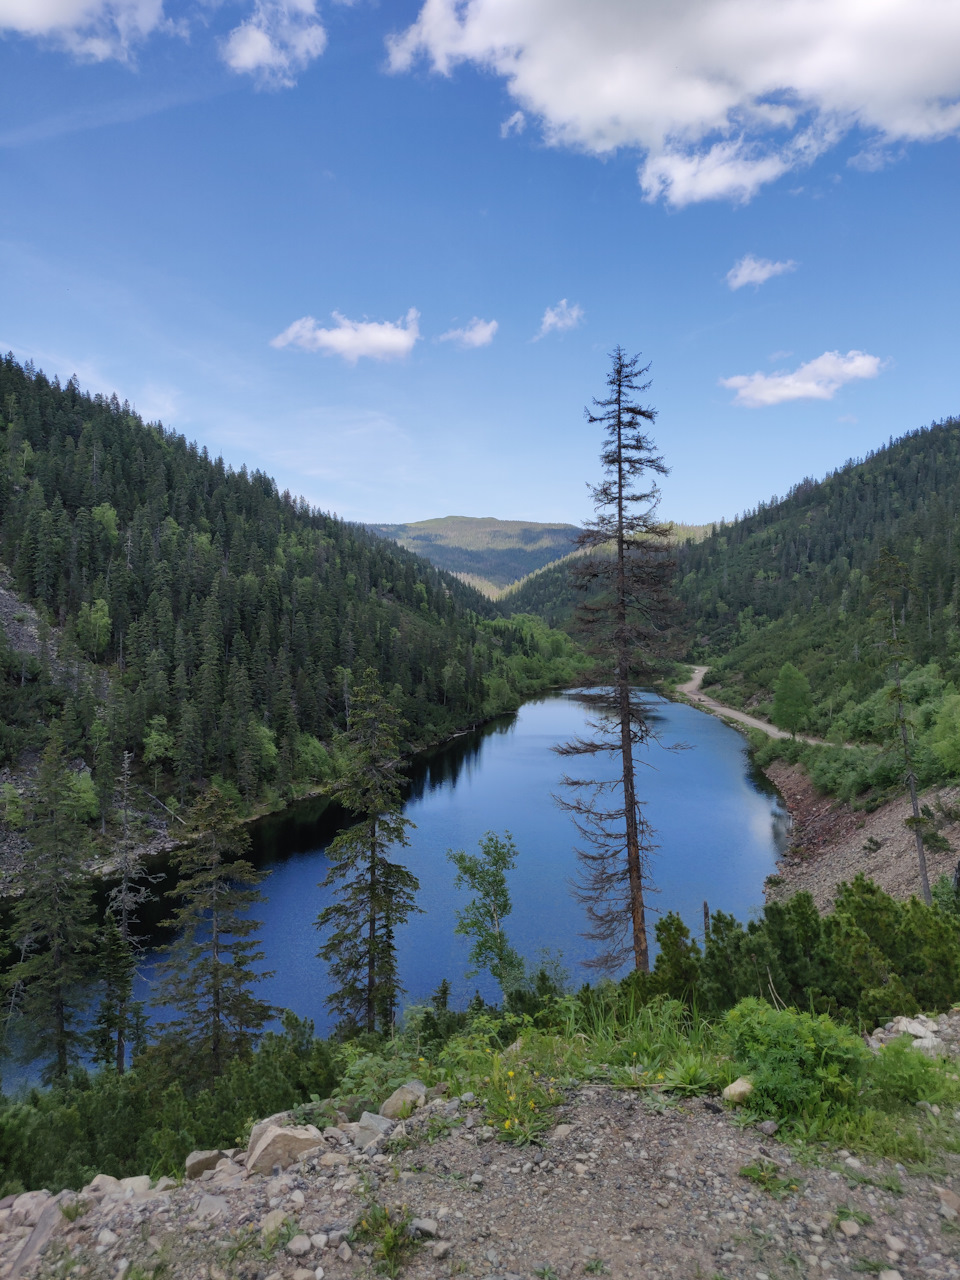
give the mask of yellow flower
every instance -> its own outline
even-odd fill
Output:
[[[507,1076],[512,1078],[514,1076],[514,1072],[513,1070],[509,1070],[507,1074],[509,1075]]]
[[[421,1062],[421,1063],[425,1061],[425,1058],[419,1056],[418,1061]]]
[[[510,1129],[511,1125],[511,1121],[507,1119],[504,1123],[504,1128],[506,1129]]]
[[[530,1109],[534,1109],[535,1111],[535,1105],[533,1101],[530,1101],[528,1105]]]
[[[657,1074],[657,1080],[661,1080],[661,1082],[664,1078],[664,1074],[662,1072]]]

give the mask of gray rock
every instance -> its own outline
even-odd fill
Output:
[[[432,1237],[437,1236],[438,1225],[436,1220],[428,1218],[414,1218],[410,1224],[412,1229],[421,1235]]]
[[[423,1105],[426,1100],[427,1087],[417,1080],[412,1080],[399,1087],[380,1107],[380,1116],[395,1120],[417,1108]]]
[[[249,1173],[268,1173],[276,1166],[285,1169],[306,1153],[318,1151],[321,1138],[319,1131],[313,1125],[284,1127],[269,1124],[266,1129],[256,1126],[247,1150],[246,1166]]]
[[[434,1259],[439,1260],[445,1259],[450,1253],[452,1249],[452,1245],[450,1241],[437,1241],[433,1246],[431,1252]]]
[[[188,1179],[197,1179],[206,1171],[215,1169],[218,1164],[224,1157],[223,1151],[217,1150],[193,1151],[187,1156],[185,1162],[185,1171]]]
[[[339,1245],[336,1252],[341,1261],[345,1262],[349,1262],[353,1255],[353,1251],[345,1239]]]
[[[229,1206],[227,1200],[222,1196],[203,1194],[194,1215],[200,1219],[209,1220],[227,1216]]]
[[[757,1126],[758,1130],[766,1136],[771,1137],[778,1133],[779,1126],[776,1121],[770,1120],[765,1120]]]
[[[287,1243],[286,1248],[287,1253],[294,1257],[302,1257],[309,1253],[313,1247],[310,1238],[304,1234],[298,1233]]]

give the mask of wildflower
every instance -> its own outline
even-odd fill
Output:
[[[419,1057],[418,1060],[421,1063],[425,1061],[425,1058],[423,1057]]]
[[[513,1070],[509,1070],[507,1074],[509,1075],[507,1076],[512,1078],[514,1076],[514,1072]]]
[[[504,1128],[508,1130],[509,1130],[511,1126],[511,1122],[509,1119],[504,1122]]]
[[[662,1081],[664,1078],[664,1074],[661,1072],[657,1074],[657,1080]]]

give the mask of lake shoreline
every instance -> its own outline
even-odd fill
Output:
[[[792,819],[791,842],[785,856],[778,861],[776,874],[765,882],[765,900],[782,902],[801,891],[810,891],[819,910],[832,910],[837,885],[862,873],[896,898],[904,900],[920,892],[914,835],[905,823],[911,812],[908,796],[886,802],[870,813],[838,800],[818,794],[803,765],[775,761],[762,770],[781,795]],[[953,876],[960,847],[960,821],[945,823],[942,833],[954,848],[945,852],[926,851],[930,884],[942,875]],[[920,800],[934,808],[938,801],[948,809],[960,804],[960,787],[930,788]]]

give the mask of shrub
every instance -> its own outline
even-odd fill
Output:
[[[870,1053],[859,1038],[824,1015],[816,1016],[787,1009],[777,1009],[753,997],[742,1000],[724,1016],[722,1028],[728,1052],[755,1088],[750,1098],[751,1109],[786,1120],[828,1114],[855,1102]]]

